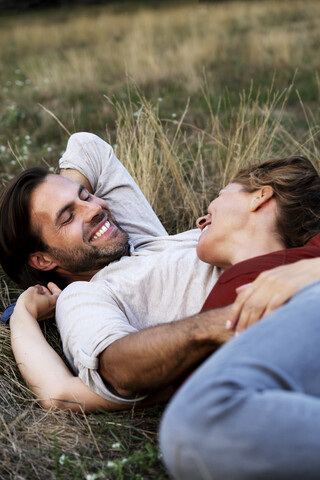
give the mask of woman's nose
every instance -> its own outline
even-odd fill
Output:
[[[206,216],[199,217],[196,221],[196,225],[200,230],[201,228],[201,227],[208,219],[209,215],[204,215]]]

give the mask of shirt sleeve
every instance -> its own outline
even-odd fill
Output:
[[[56,321],[62,340],[64,353],[72,369],[92,391],[109,401],[120,404],[131,404],[141,400],[146,396],[129,399],[123,398],[105,384],[99,373],[99,356],[112,342],[138,330],[131,326],[116,301],[112,297],[105,282],[74,282],[63,291],[58,300],[56,310]],[[128,359],[128,367],[130,364],[130,359]]]
[[[68,141],[67,148],[59,162],[60,168],[66,169],[71,168],[80,171],[89,181],[96,196],[104,199],[118,222],[133,239],[135,235],[160,236],[168,235],[166,231],[155,213],[139,188],[128,172],[116,157],[111,146],[99,137],[93,134],[83,132],[72,135]]]

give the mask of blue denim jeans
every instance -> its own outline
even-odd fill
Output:
[[[320,478],[320,281],[309,285],[299,292],[291,301],[232,340],[204,362],[175,395],[165,411],[160,430],[160,444],[164,461],[174,479],[189,480],[206,479],[223,480],[297,479],[303,480]]]

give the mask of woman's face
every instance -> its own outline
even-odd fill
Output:
[[[208,208],[208,214],[198,219],[196,223],[198,228],[202,231],[200,235],[197,247],[197,254],[200,259],[207,263],[225,268],[229,263],[232,254],[236,244],[237,233],[248,227],[248,223],[253,195],[244,191],[242,185],[235,183],[230,183],[220,191],[219,196],[211,202]]]

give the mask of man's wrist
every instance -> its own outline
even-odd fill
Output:
[[[33,319],[36,323],[37,321],[37,312],[36,312],[34,307],[30,305],[31,306],[27,306],[22,300],[18,299],[17,303],[13,311],[10,322],[11,324],[14,320],[15,323],[22,321],[20,322],[26,321],[27,318]]]
[[[197,346],[218,347],[223,344],[228,340],[233,337],[234,333],[226,328],[226,320],[230,317],[232,305],[228,305],[228,306],[205,311],[187,319],[189,324],[185,326],[189,329],[191,341]]]

